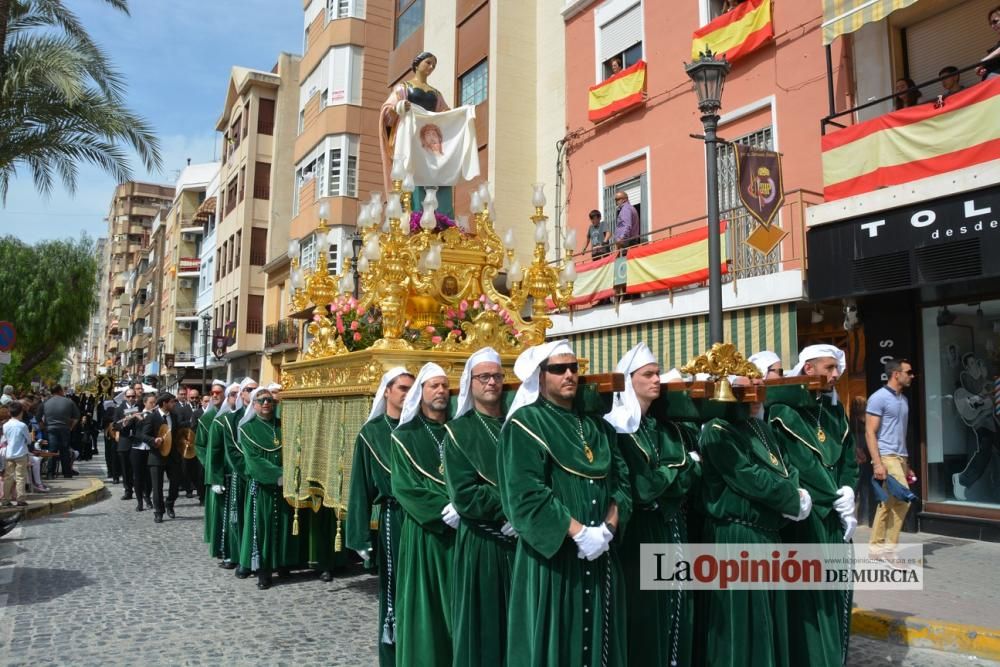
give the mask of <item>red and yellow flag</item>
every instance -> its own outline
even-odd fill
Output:
[[[771,0],[746,0],[734,9],[718,17],[693,33],[692,59],[696,60],[701,52],[709,48],[716,54],[724,54],[730,62],[735,61],[760,47],[774,36]]]
[[[995,122],[1000,114],[1000,78],[992,78],[948,96],[940,107],[928,103],[895,111],[822,136],[824,197],[828,201],[856,195],[983,163],[1000,158],[1000,126]]]
[[[614,295],[614,270],[617,253],[613,252],[595,261],[583,262],[576,265],[577,278],[574,283],[573,294],[569,301],[568,306],[577,306],[590,305]]]
[[[708,226],[644,245],[629,248],[627,255],[627,271],[628,281],[626,292],[630,294],[680,288],[708,280],[709,275],[708,258]],[[721,273],[727,273],[726,243],[721,243]],[[727,223],[723,220],[720,224],[720,236],[725,234]]]
[[[644,98],[646,83],[646,63],[642,60],[623,70],[600,83],[589,88],[588,119],[595,123],[606,119],[617,113],[642,102]]]

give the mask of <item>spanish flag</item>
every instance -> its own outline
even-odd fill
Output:
[[[627,253],[627,267],[628,281],[626,293],[633,294],[679,288],[707,281],[709,277],[708,260],[708,226],[702,228],[629,249]],[[728,272],[726,245],[723,241],[721,245],[722,274]],[[727,223],[723,220],[720,224],[720,235],[725,235]]]
[[[771,0],[746,0],[730,11],[720,16],[693,33],[692,59],[696,60],[701,52],[709,48],[716,54],[724,54],[729,61],[733,62],[755,50],[774,36],[771,6]]]
[[[595,123],[606,119],[623,110],[640,103],[644,98],[646,82],[645,78],[646,70],[646,63],[641,60],[636,63],[596,85],[589,88],[588,118]]]
[[[614,295],[614,271],[617,252],[612,252],[606,256],[596,260],[577,264],[577,279],[574,283],[573,294],[568,303],[569,307],[591,305],[603,299],[607,299]]]

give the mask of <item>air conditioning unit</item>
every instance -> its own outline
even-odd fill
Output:
[[[190,321],[181,321],[177,323],[181,329],[187,329],[189,330],[193,328],[194,323]]]
[[[179,281],[179,286],[186,289],[194,286],[194,280],[190,278],[181,278]]]
[[[195,239],[195,234],[191,233],[182,233],[181,236],[181,240],[187,242],[193,242]]]

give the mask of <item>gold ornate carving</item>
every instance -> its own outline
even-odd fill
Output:
[[[521,348],[513,330],[496,311],[486,310],[477,315],[473,322],[464,322],[461,327],[466,336],[463,340],[459,341],[450,336],[435,347],[436,350],[461,352],[469,354],[484,347],[493,347],[499,354],[516,354],[520,352]]]
[[[709,374],[713,379],[724,378],[730,375],[745,376],[751,378],[762,378],[761,374],[755,365],[747,361],[732,343],[715,343],[707,353],[698,356],[681,369],[682,372],[693,375],[700,373]]]

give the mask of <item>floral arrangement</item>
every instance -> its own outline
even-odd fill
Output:
[[[352,295],[340,295],[330,304],[329,309],[335,323],[336,329],[349,351],[356,351],[368,348],[376,341],[382,337],[382,323],[380,311],[376,308],[366,309],[360,306],[357,299]],[[314,314],[314,320],[318,320],[319,316]]]
[[[431,232],[441,232],[450,227],[456,227],[456,222],[441,212],[435,211],[436,226]],[[423,214],[423,210],[415,210],[411,212],[409,228],[411,234],[416,234],[423,231],[420,225],[420,220]]]
[[[496,312],[502,321],[513,329],[515,337],[520,338],[521,332],[514,329],[514,320],[506,309],[488,299],[486,295],[482,295],[470,302],[463,299],[456,308],[447,308],[444,313],[444,321],[439,325],[428,325],[424,333],[428,334],[431,344],[438,345],[450,336],[456,343],[465,338],[466,334],[462,327],[463,323],[472,323],[483,311],[490,310]]]

